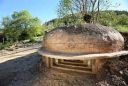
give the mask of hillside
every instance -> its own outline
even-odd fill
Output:
[[[106,11],[102,11],[100,12],[100,16],[99,23],[106,26],[110,26],[119,31],[124,32],[128,32],[128,12],[126,11],[118,11],[108,10]],[[65,24],[69,25],[72,24],[70,25],[74,24],[85,23],[79,13],[76,13],[75,16],[76,20],[75,18],[75,22],[71,22],[73,21],[72,19],[72,15],[68,15],[63,18],[56,18],[46,22],[43,24],[47,26],[47,29],[52,29],[56,27],[65,25]],[[66,20],[66,24],[65,22]]]

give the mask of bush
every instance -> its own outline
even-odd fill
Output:
[[[116,25],[114,28],[119,31],[124,32],[128,32],[128,25]]]
[[[0,43],[0,50],[7,48],[13,44],[12,42],[8,42],[4,43]]]
[[[4,44],[2,43],[0,43],[0,50],[5,48]]]

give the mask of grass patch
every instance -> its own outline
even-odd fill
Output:
[[[114,26],[115,29],[122,32],[128,32],[128,25],[118,25]]]

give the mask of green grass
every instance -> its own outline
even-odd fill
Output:
[[[112,27],[119,31],[124,32],[128,32],[128,25],[117,25],[114,27]]]

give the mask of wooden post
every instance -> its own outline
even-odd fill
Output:
[[[96,67],[96,60],[94,58],[92,61],[92,73],[96,73],[97,72]]]
[[[89,60],[88,65],[90,67],[92,67],[92,60],[93,59]]]
[[[49,67],[51,68],[53,65],[53,58],[49,58]]]
[[[95,64],[94,62],[95,66],[92,66],[96,68],[93,68],[93,72],[96,73],[98,72],[103,65],[107,60],[108,59],[103,58],[105,59],[95,59]]]
[[[96,59],[95,62],[95,72],[97,73],[101,66],[101,59]]]
[[[55,64],[58,64],[59,62],[59,60],[57,59],[55,59]]]
[[[45,61],[46,67],[50,68],[48,67],[50,67],[49,59],[46,55],[45,57]]]

